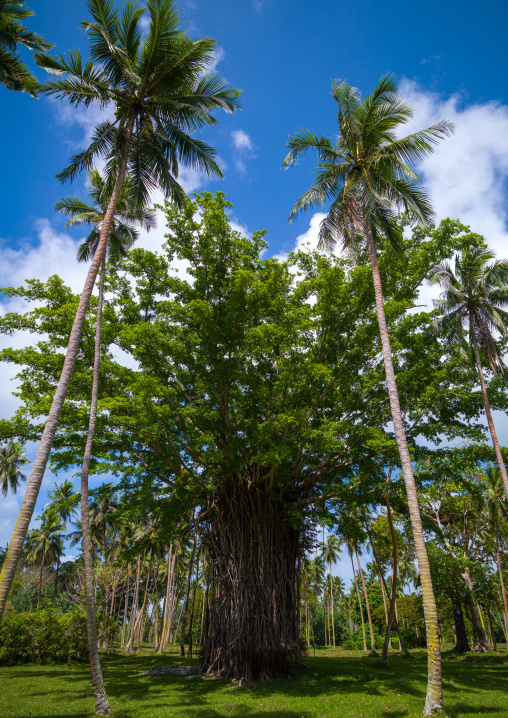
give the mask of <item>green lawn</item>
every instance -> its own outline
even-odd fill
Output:
[[[291,677],[263,683],[244,684],[240,687],[230,681],[207,678],[147,677],[142,673],[153,666],[190,662],[180,659],[175,648],[163,656],[152,655],[146,647],[140,656],[126,656],[120,652],[106,652],[102,658],[104,678],[115,718],[200,718],[232,716],[254,718],[270,716],[274,718],[399,718],[420,716],[424,701],[426,670],[426,657],[423,651],[413,652],[413,660],[402,660],[394,651],[388,670],[378,669],[376,659],[366,658],[362,652],[325,649],[305,658],[308,670],[300,669]],[[0,717],[5,718],[82,718],[93,716],[93,703],[87,663],[67,665],[30,665],[0,668]],[[446,710],[442,718],[508,716],[508,661],[501,650],[494,654],[443,657],[443,673]]]

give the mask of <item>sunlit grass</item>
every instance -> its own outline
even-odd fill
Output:
[[[389,669],[378,668],[376,659],[367,657],[361,651],[319,650],[304,659],[309,669],[298,669],[292,676],[263,683],[234,684],[231,680],[204,678],[150,677],[143,675],[145,670],[158,665],[198,663],[180,657],[176,647],[159,657],[146,646],[140,656],[127,656],[118,650],[102,654],[104,678],[115,718],[202,718],[226,716],[289,718],[399,718],[420,716],[424,701],[426,681],[426,654],[422,651],[414,651],[412,660],[402,659],[397,652],[391,653]],[[73,663],[69,665],[28,665],[0,668],[0,717],[8,718],[88,718],[94,715],[88,664]],[[508,662],[502,645],[496,654],[457,656],[443,655],[443,679],[446,709],[443,718],[508,716]]]

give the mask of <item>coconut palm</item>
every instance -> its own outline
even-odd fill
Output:
[[[375,301],[392,418],[408,499],[411,520],[422,581],[428,644],[428,683],[424,716],[442,708],[442,689],[438,621],[414,478],[399,401],[384,308],[383,292],[377,257],[377,247],[385,238],[396,253],[401,251],[401,231],[396,221],[396,212],[402,208],[411,219],[425,226],[433,217],[431,202],[419,185],[420,178],[410,166],[431,152],[435,143],[452,132],[452,125],[444,121],[405,137],[397,136],[398,129],[413,118],[414,109],[397,97],[397,81],[391,74],[381,78],[372,94],[362,99],[358,90],[343,82],[332,85],[332,95],[337,103],[338,115],[338,134],[334,140],[303,129],[287,141],[289,151],[282,166],[291,167],[307,149],[315,150],[318,159],[317,176],[312,187],[300,197],[291,210],[290,220],[306,209],[331,202],[328,212],[319,229],[319,246],[331,251],[337,244],[354,256],[360,246],[366,245],[373,276]]]
[[[443,314],[435,322],[435,328],[453,343],[457,343],[464,349],[467,345],[466,333],[467,331],[473,361],[476,365],[488,424],[497,461],[507,497],[508,497],[508,478],[492,416],[482,364],[480,351],[484,352],[493,372],[504,372],[504,367],[493,335],[496,331],[505,336],[508,334],[508,313],[501,308],[508,303],[508,260],[490,261],[495,259],[495,254],[485,247],[466,247],[455,258],[455,270],[447,263],[443,263],[431,274],[431,281],[439,283],[443,291],[440,299],[434,301],[435,306]]]
[[[87,609],[87,628],[91,667],[96,674],[92,679],[97,692],[99,705],[105,710],[105,689],[100,684],[100,661],[98,649],[90,542],[88,494],[88,481],[97,414],[99,386],[100,346],[101,341],[105,275],[107,255],[111,263],[116,263],[127,254],[138,236],[137,224],[148,230],[155,226],[155,214],[144,207],[138,206],[135,185],[131,177],[126,176],[113,214],[107,239],[107,249],[102,259],[97,308],[93,374],[89,423],[81,473],[81,516]],[[95,255],[100,241],[101,231],[108,209],[114,182],[114,176],[105,181],[97,169],[93,169],[88,174],[90,204],[74,196],[62,198],[55,205],[55,209],[70,217],[67,226],[86,224],[92,225],[91,231],[78,250],[78,261],[86,261]],[[106,563],[106,547],[105,522],[102,521],[105,563]]]
[[[76,508],[79,501],[79,492],[75,489],[74,484],[70,479],[66,479],[58,486],[55,481],[54,488],[48,492],[48,498],[51,500],[43,506],[43,512],[51,512],[56,514],[62,522],[66,522],[74,518],[76,514]]]
[[[37,97],[39,85],[36,79],[29,69],[16,52],[18,44],[32,50],[49,50],[52,46],[43,37],[27,29],[21,21],[33,16],[34,12],[26,8],[24,0],[0,0],[0,82],[10,90],[19,91],[27,91],[32,97]]]
[[[35,563],[40,558],[40,569],[39,588],[37,608],[39,608],[41,597],[42,587],[43,571],[44,563],[49,562],[54,563],[60,560],[63,553],[64,547],[62,534],[65,530],[65,525],[60,519],[58,515],[52,512],[47,512],[42,518],[40,528],[32,530],[27,538],[26,554],[26,561]]]
[[[30,462],[25,456],[23,447],[19,442],[10,441],[5,445],[0,446],[0,483],[3,496],[7,496],[8,491],[16,493],[21,481],[25,481],[26,477],[19,469]]]
[[[329,564],[330,588],[331,614],[332,620],[332,638],[333,646],[335,649],[335,638],[334,615],[333,587],[332,564],[336,563],[341,552],[339,539],[334,535],[332,534],[328,536],[326,543],[322,544],[321,556],[325,562]]]
[[[183,202],[185,194],[178,182],[179,162],[211,176],[223,176],[215,160],[215,151],[204,142],[191,136],[191,132],[217,122],[211,113],[219,108],[232,113],[238,108],[240,91],[227,86],[218,75],[206,73],[207,66],[213,61],[215,41],[208,39],[193,41],[180,31],[180,17],[172,0],[147,0],[146,6],[149,16],[148,30],[143,39],[140,20],[146,9],[133,2],[126,3],[120,13],[114,0],[88,0],[87,5],[93,19],[82,23],[90,42],[90,58],[83,63],[79,50],[73,50],[67,57],[60,55],[57,60],[42,52],[36,53],[36,63],[57,76],[43,87],[43,93],[67,100],[74,106],[98,103],[100,108],[113,110],[114,116],[105,119],[96,126],[89,146],[71,159],[71,164],[58,175],[62,181],[71,180],[82,170],[91,170],[97,157],[107,158],[107,176],[114,176],[115,180],[96,250],[90,266],[71,331],[62,371],[43,433],[15,530],[0,576],[0,620],[3,613],[23,544],[33,512],[78,353],[82,328],[97,274],[105,253],[112,220],[126,175],[130,173],[136,188],[137,206],[146,206],[151,190],[159,188],[177,204]]]

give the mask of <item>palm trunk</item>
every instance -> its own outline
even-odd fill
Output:
[[[435,711],[443,709],[440,645],[437,612],[421,519],[411,461],[402,418],[392,359],[390,343],[385,314],[381,280],[370,222],[367,217],[365,224],[365,232],[372,271],[377,314],[392,418],[405,484],[422,589],[427,638],[428,662],[428,678],[426,699],[423,711],[423,716],[429,716]]]
[[[376,648],[373,630],[373,628],[369,601],[362,568],[360,563],[359,558],[356,542],[355,541],[354,547],[363,591],[365,599],[371,642],[371,654],[376,654]]]
[[[362,631],[363,637],[364,651],[367,652],[367,648],[365,627],[363,614],[363,610],[357,581],[356,576],[352,553],[351,555],[351,560],[353,572],[354,581],[358,600],[360,616],[361,620]]]
[[[141,565],[141,554],[138,554],[136,580],[134,597],[130,615],[129,628],[129,638],[125,649],[128,653],[132,653],[132,648],[135,632],[135,627],[137,624],[138,608]]]
[[[52,404],[44,429],[23,500],[22,505],[6,555],[0,575],[0,621],[1,621],[9,593],[38,496],[57,428],[62,409],[70,384],[76,359],[78,355],[81,335],[90,299],[101,262],[106,253],[107,240],[115,209],[126,174],[129,148],[134,125],[134,113],[129,118],[126,128],[125,143],[118,173],[101,231],[101,235],[94,258],[91,263],[70,334],[69,341],[60,378],[54,396]]]
[[[121,635],[121,647],[124,648],[125,639],[125,635],[127,623],[128,605],[129,594],[130,590],[130,564],[128,564],[127,569],[126,590],[125,594],[124,609],[124,614]]]
[[[143,634],[142,630],[144,615],[146,607],[147,600],[153,560],[154,551],[152,547],[149,561],[148,570],[144,595],[143,603],[140,612],[138,620],[137,640],[137,644],[136,653],[140,654],[140,645]]]
[[[192,607],[190,615],[189,628],[189,640],[188,657],[192,659],[193,645],[193,625],[195,608],[195,604],[196,594],[199,577],[199,568],[201,552],[202,548],[202,543],[198,550],[195,581],[193,589]]]
[[[186,626],[188,617],[188,612],[190,592],[190,588],[195,552],[197,541],[197,527],[195,530],[193,545],[189,562],[188,574],[187,578],[185,600],[184,605],[181,631],[180,638],[180,644],[181,656],[185,657],[185,645],[184,643]]]
[[[332,567],[331,561],[329,562],[330,574],[330,589],[331,605],[332,627],[332,633],[333,647],[336,647],[335,639],[334,618],[334,613],[333,590]]]
[[[57,560],[54,589],[54,597],[55,599],[58,591],[59,566],[60,568],[60,555],[59,557],[58,555]]]
[[[492,416],[485,382],[481,362],[476,336],[474,329],[474,324],[472,315],[470,315],[470,334],[473,345],[478,374],[480,381],[482,395],[488,424],[497,461],[503,481],[507,498],[508,496],[508,476],[500,448]]]
[[[83,461],[81,479],[81,514],[83,537],[83,551],[85,571],[87,629],[88,648],[96,714],[103,715],[111,712],[103,681],[98,648],[93,581],[93,569],[90,550],[90,543],[88,513],[88,480],[97,413],[99,381],[100,349],[106,253],[103,253],[96,321],[95,351],[93,371],[92,392],[88,432]]]
[[[40,605],[41,595],[42,590],[43,568],[44,561],[45,557],[45,550],[43,549],[41,562],[40,566],[39,587],[37,606],[36,608],[38,609]]]

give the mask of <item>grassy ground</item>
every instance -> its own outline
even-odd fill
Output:
[[[255,684],[234,685],[231,681],[208,678],[147,677],[143,672],[158,665],[198,663],[181,659],[174,648],[160,658],[145,647],[140,656],[126,656],[120,652],[111,651],[102,655],[103,672],[114,718],[225,718],[231,716],[238,718],[411,718],[420,716],[424,704],[426,681],[426,656],[423,651],[414,651],[412,660],[400,659],[395,651],[391,656],[389,669],[378,669],[376,659],[366,657],[362,652],[325,649],[305,658],[308,670],[300,669],[291,677]],[[0,668],[0,717],[5,718],[88,718],[94,715],[88,664],[73,663],[69,665],[30,665]],[[443,684],[446,710],[441,718],[477,718],[508,717],[508,662],[504,649],[495,654],[458,656],[443,655]]]

